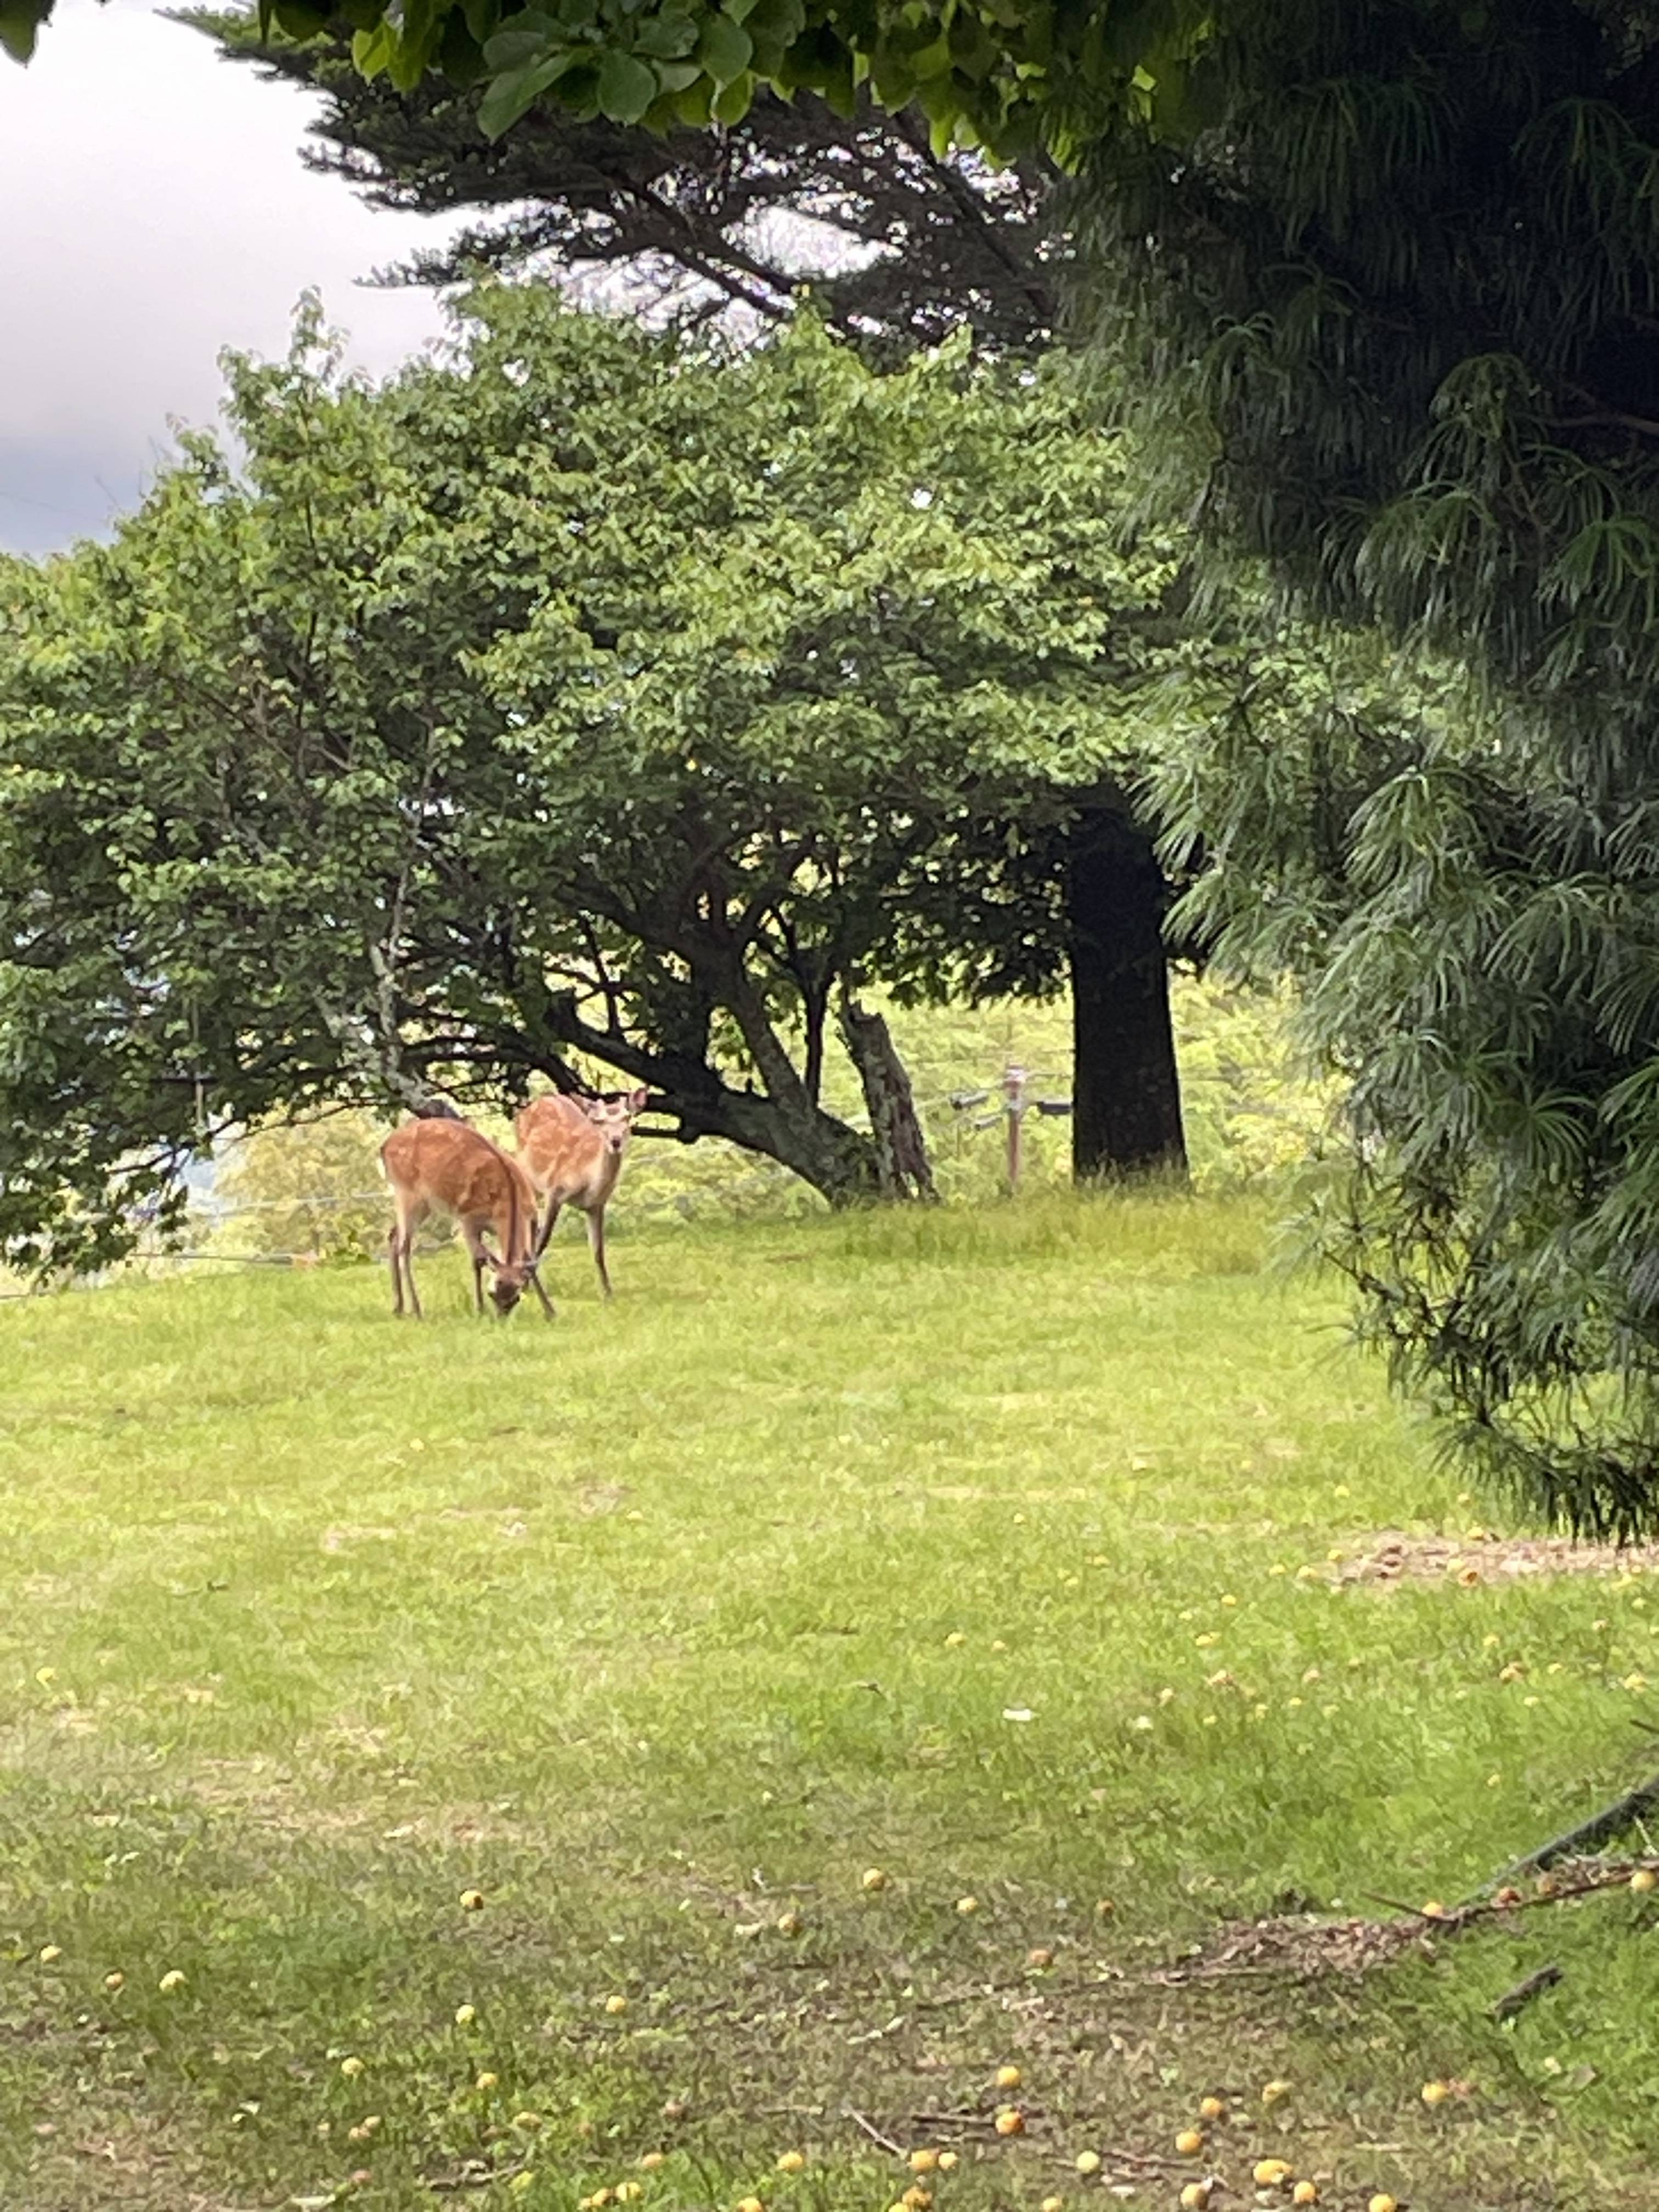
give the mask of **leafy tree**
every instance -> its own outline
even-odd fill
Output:
[[[905,1126],[902,1076],[878,1024],[859,1019],[860,986],[1052,981],[1065,954],[1059,914],[980,895],[951,915],[959,855],[994,822],[1010,867],[1133,763],[1133,700],[1159,659],[1170,549],[1119,547],[1122,443],[1083,428],[1066,376],[976,368],[963,347],[882,377],[810,322],[752,356],[717,365],[675,339],[566,312],[537,287],[477,296],[464,362],[415,367],[377,393],[338,378],[308,328],[286,365],[233,364],[230,422],[246,459],[240,474],[201,437],[109,547],[3,571],[9,644],[0,663],[0,881],[7,958],[0,969],[0,1229],[25,1261],[118,1247],[134,1196],[165,1191],[196,1137],[196,1108],[240,1122],[335,1098],[429,1103],[433,1085],[507,1103],[538,1071],[568,1085],[573,1051],[654,1088],[685,1137],[715,1133],[782,1160],[836,1200],[878,1191]],[[876,1129],[862,1136],[820,1103],[833,1024],[860,1068]]]
[[[324,90],[328,103],[316,131],[331,150],[312,160],[383,204],[429,212],[471,206],[485,212],[451,251],[421,257],[402,275],[430,283],[453,283],[479,259],[501,268],[600,266],[624,274],[630,295],[654,293],[684,320],[720,317],[740,328],[788,315],[810,260],[799,222],[757,219],[809,216],[842,242],[842,265],[814,277],[814,307],[835,328],[889,358],[966,325],[991,350],[1032,349],[1051,336],[1060,242],[1053,234],[1044,164],[1000,170],[970,155],[935,153],[920,117],[880,110],[865,93],[844,116],[810,92],[787,101],[763,93],[742,120],[717,134],[680,128],[663,136],[542,105],[517,130],[492,145],[478,132],[478,94],[428,80],[409,92],[356,71],[341,40],[263,41],[253,17],[196,16],[231,56]],[[1079,1176],[1179,1163],[1184,1147],[1162,931],[1171,890],[1133,809],[1114,805],[1085,811],[1032,855],[1019,896],[1048,907],[1062,901],[1075,1024],[1073,1164]],[[994,839],[975,863],[994,875],[1006,858]]]

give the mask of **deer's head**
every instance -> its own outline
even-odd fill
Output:
[[[622,1093],[586,1098],[582,1102],[583,1110],[601,1133],[611,1152],[620,1153],[627,1143],[634,1120],[644,1110],[648,1100],[648,1091],[642,1087]]]

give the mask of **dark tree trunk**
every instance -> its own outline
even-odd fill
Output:
[[[860,1006],[849,994],[842,998],[839,1012],[842,1036],[859,1074],[871,1121],[878,1191],[883,1199],[933,1200],[937,1198],[923,1132],[916,1114],[910,1081],[884,1017]]]
[[[1068,953],[1073,1001],[1074,1046],[1073,1162],[1077,1178],[1158,1170],[1185,1172],[1187,1163],[1162,928],[1169,889],[1152,843],[1123,811],[1096,806],[1082,814],[1070,835],[1067,858]]]

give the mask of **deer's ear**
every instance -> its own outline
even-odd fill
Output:
[[[636,1115],[645,1110],[649,1100],[649,1091],[647,1087],[639,1087],[626,1094],[625,1103],[629,1115]]]

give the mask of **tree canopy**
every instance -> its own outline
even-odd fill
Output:
[[[849,114],[862,82],[890,109],[915,103],[928,120],[938,150],[957,140],[1012,155],[1047,142],[1064,149],[1081,118],[1102,101],[1176,119],[1187,112],[1187,80],[1212,16],[1194,0],[1145,0],[1115,9],[1068,7],[1045,0],[562,0],[546,9],[490,0],[427,0],[393,7],[386,0],[261,0],[260,20],[303,40],[340,23],[353,33],[356,65],[410,90],[429,73],[483,91],[479,121],[490,136],[501,135],[544,98],[580,117],[656,128],[740,122],[763,86],[787,97],[805,89]],[[0,0],[0,40],[17,59],[28,59],[54,0]]]
[[[1154,538],[1124,545],[1122,441],[1088,428],[1067,374],[976,367],[964,344],[879,375],[809,319],[752,356],[712,361],[684,340],[568,311],[533,286],[477,294],[459,359],[411,367],[378,392],[340,377],[313,322],[285,364],[233,363],[229,415],[244,462],[198,436],[111,545],[3,569],[7,641],[0,654],[0,1206],[13,1255],[56,1262],[119,1249],[142,1198],[162,1201],[204,1128],[346,1097],[423,1104],[434,1086],[505,1104],[537,1074],[574,1084],[574,1054],[651,1086],[684,1136],[719,1133],[787,1162],[835,1200],[878,1190],[892,1163],[892,1054],[857,996],[872,981],[916,992],[1052,983],[1065,954],[1063,908],[1028,855],[1135,766],[1139,695],[1165,657],[1162,601],[1177,550]],[[823,1108],[823,1064],[837,1031],[862,1076],[877,1128],[864,1136]]]
[[[478,130],[478,93],[429,76],[408,92],[353,67],[349,39],[264,39],[250,13],[191,15],[229,58],[325,95],[303,158],[380,205],[434,215],[468,211],[472,218],[448,246],[421,252],[387,274],[392,281],[443,284],[474,279],[481,270],[615,276],[629,298],[682,322],[719,321],[740,336],[787,320],[804,283],[823,319],[848,337],[893,351],[939,341],[965,322],[988,347],[1021,349],[1047,342],[1059,313],[1056,280],[1061,250],[1047,216],[1050,181],[1042,165],[1001,169],[973,155],[935,153],[919,115],[882,109],[865,90],[846,116],[809,92],[788,100],[763,91],[741,121],[718,133],[681,126],[660,134],[539,104],[514,131],[491,143]]]

